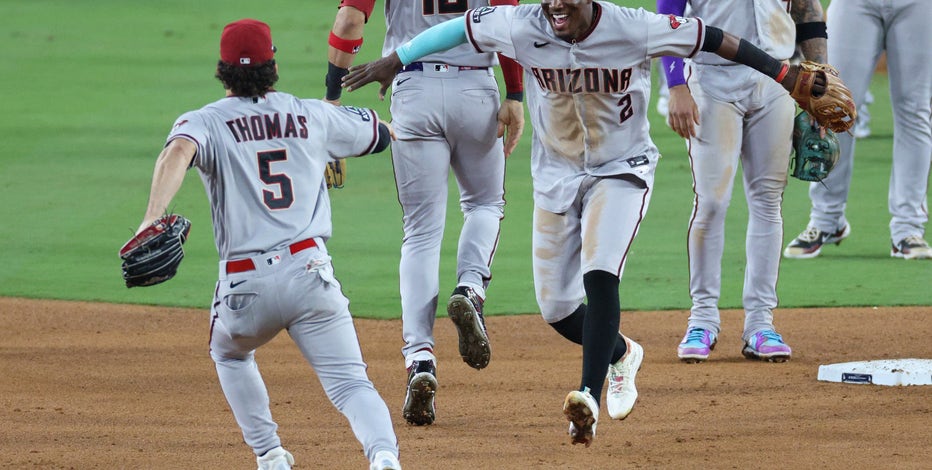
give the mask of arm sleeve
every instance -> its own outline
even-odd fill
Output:
[[[509,99],[523,100],[523,72],[522,68],[517,62],[510,58],[499,53],[498,57],[506,87],[507,95]],[[519,0],[489,0],[489,6],[511,6],[518,5]]]
[[[444,51],[467,42],[465,21],[465,17],[459,17],[454,19],[438,24],[420,33],[395,51],[404,65],[408,65],[429,54]]]
[[[365,21],[367,22],[374,8],[375,0],[341,0],[339,8],[346,6],[350,6],[355,8],[359,10],[364,13],[365,17]]]
[[[679,57],[664,56],[660,58],[662,67],[667,80],[667,87],[671,87],[685,84],[684,69],[684,60]],[[657,0],[657,12],[661,14],[671,14],[677,16],[684,15],[687,0]]]
[[[349,106],[334,106],[320,102],[308,105],[313,107],[313,115],[320,115],[326,131],[326,139],[325,143],[328,154],[334,159],[360,156],[373,153],[377,147],[380,139],[378,115],[374,110]]]

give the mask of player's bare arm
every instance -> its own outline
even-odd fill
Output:
[[[182,185],[186,171],[196,152],[196,145],[188,139],[178,138],[173,140],[163,149],[158,158],[155,165],[149,199],[145,215],[136,233],[141,231],[152,224],[158,218],[167,213],[168,206],[175,195]]]
[[[818,0],[792,0],[790,14],[797,26],[796,40],[804,57],[808,60],[820,63],[827,63],[827,36],[823,10],[821,4]]]
[[[357,0],[349,2],[342,2],[335,18],[334,23],[328,39],[328,71],[324,81],[327,88],[325,101],[335,105],[340,105],[341,89],[341,80],[348,72],[348,68],[352,65],[356,55],[363,43],[364,26],[374,6],[374,0]]]

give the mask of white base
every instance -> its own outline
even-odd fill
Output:
[[[840,363],[819,366],[818,381],[895,386],[906,385],[932,385],[932,359],[911,359],[895,359]]]

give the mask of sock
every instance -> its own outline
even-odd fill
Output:
[[[583,338],[583,326],[587,308],[586,304],[581,304],[572,314],[561,320],[550,324],[561,336],[577,344],[582,344]],[[627,351],[627,344],[619,333],[614,350],[612,354],[610,363],[615,363],[621,359]]]
[[[582,331],[583,357],[583,369],[580,390],[588,387],[593,397],[599,403],[609,364],[619,338],[618,330],[620,321],[620,303],[618,291],[619,279],[614,274],[596,270],[584,274],[584,285],[588,300],[588,304]]]

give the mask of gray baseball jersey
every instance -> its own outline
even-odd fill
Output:
[[[183,137],[197,143],[197,153],[191,164],[199,170],[211,201],[215,240],[221,259],[246,257],[282,248],[295,241],[313,237],[329,238],[331,234],[330,208],[326,190],[321,189],[325,165],[331,158],[354,157],[370,153],[377,142],[378,116],[372,110],[349,107],[336,107],[317,100],[303,100],[286,93],[272,92],[252,103],[252,98],[228,97],[180,116],[168,136],[168,140]],[[250,224],[223,221],[257,220]]]
[[[398,139],[392,143],[392,155],[399,200],[402,206],[404,235],[399,266],[404,345],[402,351],[409,367],[415,353],[436,360],[432,353],[434,342],[433,330],[438,304],[440,251],[445,225],[449,175],[452,170],[458,184],[461,211],[465,215],[457,252],[456,284],[471,287],[483,298],[491,279],[491,265],[498,242],[504,203],[505,160],[502,140],[496,138],[497,115],[500,104],[500,91],[491,67],[498,62],[494,53],[477,54],[468,43],[450,50],[427,56],[398,74],[392,86],[391,103],[392,124]],[[429,27],[462,15],[469,8],[488,5],[488,0],[449,1],[428,0],[424,1],[385,1],[387,29],[383,51],[387,54]]]
[[[681,18],[677,21],[642,9],[635,10],[597,1],[601,7],[593,18],[592,29],[586,37],[571,43],[555,39],[539,5],[476,9],[467,15],[467,37],[478,52],[502,52],[524,66],[530,116],[534,131],[532,141],[532,171],[535,203],[543,209],[556,213],[565,212],[572,202],[585,175],[608,176],[630,173],[649,180],[660,154],[649,136],[649,124],[646,116],[650,92],[650,59],[664,55],[691,56],[699,50],[703,41],[701,20]]]
[[[650,58],[665,55],[691,56],[701,48],[704,29],[699,20],[668,17],[596,1],[590,31],[572,43],[556,39],[539,5],[477,9],[467,13],[466,23],[468,40],[480,52],[502,52],[524,66],[530,116],[533,129],[531,167],[534,189],[533,263],[538,304],[545,321],[556,322],[573,312],[585,298],[582,275],[595,269],[621,275],[626,256],[649,203],[653,175],[659,154],[650,137],[647,112],[650,89]]]
[[[690,60],[687,85],[701,113],[695,135],[687,141],[695,194],[688,235],[688,254],[692,305],[688,328],[702,328],[718,334],[722,325],[718,305],[721,289],[722,256],[724,251],[726,213],[730,203],[736,173],[741,168],[749,215],[746,238],[747,263],[744,276],[743,305],[746,313],[742,338],[746,340],[759,331],[774,329],[772,311],[777,305],[776,287],[782,246],[783,226],[781,208],[783,191],[786,185],[795,104],[786,91],[775,81],[746,66],[727,61],[714,54],[700,53]],[[795,25],[789,13],[789,2],[784,0],[689,0],[691,12],[709,23],[753,43],[777,58],[788,59],[795,49]]]
[[[462,15],[466,10],[490,5],[488,0],[385,0],[386,33],[382,53],[386,56],[421,32],[430,27]],[[434,62],[467,66],[476,66],[489,67],[498,63],[495,54],[477,54],[467,43],[459,46],[420,58],[424,62]]]
[[[893,132],[892,165],[888,197],[891,240],[896,243],[911,235],[923,236],[928,218],[928,185],[932,155],[932,27],[928,24],[932,14],[932,1],[926,0],[833,0],[827,9],[828,43],[828,59],[838,70],[858,104],[862,103],[880,54],[885,51],[890,85],[890,99],[893,109]],[[811,184],[809,190],[812,206],[809,224],[827,233],[833,233],[847,224],[845,215],[846,203],[851,182],[855,145],[853,137],[846,132],[838,135],[841,157],[823,184]]]
[[[367,376],[347,300],[334,274],[325,244],[331,233],[330,208],[323,177],[325,164],[332,158],[344,158],[370,153],[378,142],[378,116],[372,110],[333,106],[317,100],[302,100],[282,92],[271,92],[261,98],[228,97],[181,116],[174,124],[167,140],[186,139],[196,144],[196,154],[191,164],[200,172],[212,209],[215,240],[220,257],[220,273],[211,310],[210,351],[224,393],[248,445],[258,454],[282,445],[269,406],[269,396],[255,360],[255,350],[285,329],[314,369],[329,398],[348,419],[369,460],[382,450],[398,453],[389,411]]]

